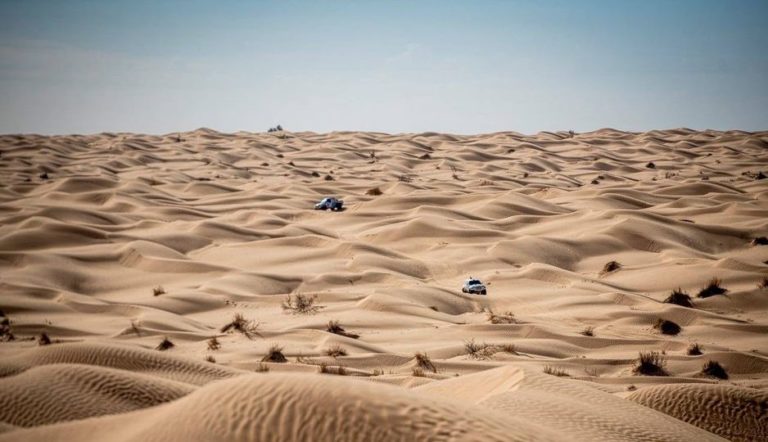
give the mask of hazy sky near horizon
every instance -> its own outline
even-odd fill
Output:
[[[604,127],[632,130],[678,127],[757,130],[768,129],[768,1],[655,0],[643,1],[328,1],[82,1],[0,0],[0,133],[89,133],[112,131],[163,133],[207,127],[223,131],[261,131],[278,123],[291,130],[479,133],[506,130],[533,133],[542,130],[591,130]]]

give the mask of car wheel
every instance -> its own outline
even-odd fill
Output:
[[[486,290],[482,290],[481,293],[482,295],[486,295],[487,293],[487,291]]]
[[[462,292],[465,293],[467,293],[467,290],[464,288],[462,288]]]

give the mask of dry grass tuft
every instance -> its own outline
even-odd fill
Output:
[[[50,338],[47,333],[43,332],[38,338],[38,345],[44,346],[45,345],[50,345],[52,342]]]
[[[164,337],[164,339],[158,345],[158,346],[154,348],[159,351],[164,351],[169,349],[175,347],[175,344],[174,344],[170,341],[168,337]]]
[[[152,289],[153,293],[153,296],[159,296],[165,294],[167,294],[166,293],[165,289],[161,286],[157,286]]]
[[[513,312],[509,311],[505,312],[501,314],[495,314],[492,310],[488,310],[487,315],[487,320],[493,324],[513,324],[517,323]]]
[[[656,166],[653,162],[649,162],[646,164],[646,168],[655,169],[656,167]]]
[[[261,373],[269,372],[269,366],[266,364],[262,362],[261,362],[254,368],[254,372]]]
[[[579,333],[584,336],[593,337],[594,335],[594,327],[590,326],[587,326]]]
[[[633,370],[634,375],[659,376],[667,376],[669,375],[665,369],[666,361],[664,356],[657,352],[652,351],[650,352],[640,352],[639,357]]]
[[[619,270],[623,267],[622,266],[619,262],[615,261],[608,261],[604,266],[600,273],[601,275],[605,275]]]
[[[373,187],[375,188],[368,189],[365,193],[366,195],[373,196],[379,196],[383,194],[382,190],[378,187]]]
[[[289,295],[282,304],[283,310],[291,312],[293,314],[313,314],[323,307],[314,305],[317,298],[316,295],[309,296],[301,294],[297,294],[295,295]]]
[[[702,369],[702,373],[703,375],[720,379],[727,380],[729,377],[726,370],[716,361],[708,360],[704,365]]]
[[[700,355],[704,354],[702,352],[701,346],[697,343],[692,343],[687,349],[687,354],[693,356]]]
[[[542,371],[546,374],[551,375],[559,377],[570,377],[570,374],[564,370],[556,367],[551,366],[547,365]]]
[[[653,327],[658,330],[663,334],[668,335],[676,335],[680,333],[682,329],[679,325],[672,321],[666,320],[659,317]]]
[[[498,350],[511,354],[518,354],[516,350],[516,346],[513,344],[505,344],[498,346]]]
[[[258,330],[259,324],[251,320],[246,320],[243,315],[239,313],[235,313],[231,322],[223,326],[220,331],[223,333],[226,333],[233,330],[239,332],[243,334],[250,339],[254,333],[255,334],[261,336]]]
[[[330,174],[327,174],[324,178],[324,180],[329,181],[334,181],[333,175],[332,177]]]
[[[267,362],[284,363],[288,361],[282,352],[283,347],[276,344],[273,344],[269,349],[267,354],[262,358],[262,362]]]
[[[321,363],[319,366],[319,373],[324,374],[333,374],[342,376],[346,376],[348,373],[345,367],[340,365],[335,367],[328,366],[326,363]]]
[[[221,345],[216,336],[212,337],[207,341],[207,345],[209,350],[214,351],[221,349]]]
[[[424,373],[423,369],[422,369],[418,367],[414,367],[412,370],[412,376],[417,377],[426,377],[425,373]]]
[[[348,332],[340,325],[338,321],[333,320],[328,322],[327,327],[327,332],[347,337],[354,339],[358,339],[359,335],[354,333]]]
[[[336,358],[340,356],[346,356],[348,355],[347,351],[340,346],[338,345],[333,345],[324,350],[324,352],[326,355],[331,357]]]
[[[496,351],[496,347],[485,343],[479,344],[474,341],[474,339],[469,339],[471,340],[466,341],[464,346],[468,356],[473,359],[487,359],[493,356]]]
[[[720,278],[713,277],[708,283],[706,287],[702,288],[699,292],[697,296],[700,298],[707,298],[713,296],[726,294],[728,290],[720,286],[722,282]]]
[[[672,291],[671,294],[662,302],[690,308],[694,307],[691,296],[681,290],[681,288]]]
[[[213,356],[209,355],[207,357],[206,355],[205,361],[216,364],[216,360]]]
[[[437,369],[435,365],[434,365],[429,357],[426,353],[416,353],[414,356],[416,360],[418,367],[425,370],[429,370],[433,372],[433,373],[437,373]]]

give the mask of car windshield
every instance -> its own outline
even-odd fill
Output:
[[[482,284],[480,280],[475,279],[471,279],[466,283],[469,285],[477,285]]]

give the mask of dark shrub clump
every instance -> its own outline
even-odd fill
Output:
[[[692,356],[701,355],[703,354],[701,348],[701,347],[698,343],[694,343],[689,346],[687,350],[687,354]]]
[[[665,367],[666,363],[664,356],[657,352],[650,351],[652,352],[643,352],[639,353],[639,357],[633,370],[634,374],[638,375],[655,376],[668,376],[668,374],[664,367]]]
[[[670,335],[678,335],[681,331],[681,327],[673,321],[666,320],[659,318],[654,325],[654,328],[658,330],[663,334]]]
[[[716,361],[709,360],[703,367],[701,373],[707,376],[725,380],[729,377],[724,367],[723,367]]]
[[[284,363],[288,361],[282,352],[283,348],[276,344],[270,347],[267,354],[262,358],[262,362],[269,362]]]
[[[691,308],[693,307],[692,299],[689,295],[678,288],[677,290],[673,290],[672,292],[663,302]]]
[[[713,278],[709,281],[708,285],[700,290],[697,296],[700,298],[705,298],[713,296],[725,294],[728,290],[720,286],[722,282],[719,278]]]

